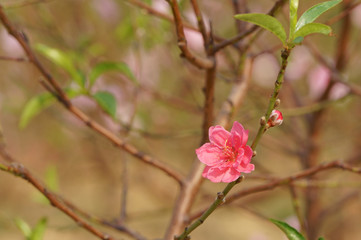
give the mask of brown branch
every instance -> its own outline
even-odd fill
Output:
[[[350,92],[355,95],[361,97],[361,86],[356,85],[352,83],[350,83],[345,80],[344,79],[342,75],[337,68],[324,57],[315,46],[313,46],[310,42],[306,42],[306,44],[305,44],[308,48],[313,56],[324,66],[330,70],[332,76],[330,81],[340,83],[350,88]]]
[[[174,170],[164,163],[140,151],[132,145],[127,143],[122,139],[117,136],[90,118],[78,108],[71,104],[69,99],[61,88],[55,80],[51,75],[44,67],[35,55],[25,39],[22,34],[20,34],[10,22],[4,13],[2,8],[0,5],[0,19],[10,34],[20,43],[26,54],[29,59],[40,72],[44,77],[50,86],[48,86],[47,89],[51,86],[55,91],[51,91],[64,106],[64,107],[76,117],[82,121],[86,125],[93,130],[103,136],[109,140],[116,146],[122,149],[133,156],[142,161],[152,166],[161,170],[177,181],[177,182],[182,185],[183,177],[178,171]]]
[[[321,138],[321,132],[322,128],[325,124],[324,120],[326,109],[322,109],[312,114],[309,123],[309,129],[308,134],[309,144],[305,152],[306,153],[302,159],[304,168],[309,168],[317,166],[321,150],[321,146],[319,142]],[[306,202],[306,223],[308,227],[307,234],[309,239],[316,239],[319,231],[319,215],[322,210],[322,204],[318,196],[320,193],[319,189],[309,188],[306,192],[305,198]],[[339,73],[343,70],[347,62],[347,47],[349,42],[351,29],[351,20],[349,14],[343,20],[340,34],[341,38],[338,39],[335,58],[335,68]],[[329,83],[318,101],[323,101],[328,99],[331,90],[335,83],[335,79],[332,74],[329,78]],[[345,0],[343,3],[343,9],[347,9],[350,3],[350,0]],[[310,176],[308,180],[317,180],[317,176]]]
[[[0,56],[0,60],[9,61],[23,62],[27,62],[30,60],[23,58],[19,57],[19,58],[10,57],[4,56]]]
[[[245,13],[247,10],[246,4],[247,6],[247,4],[245,0],[232,0],[233,10],[234,14],[238,14]],[[242,32],[246,25],[244,21],[235,21],[237,32],[240,33]]]
[[[236,43],[249,35],[259,28],[259,27],[255,25],[248,30],[245,31],[239,34],[238,35],[224,41],[214,46],[213,51],[216,52],[228,46]],[[278,0],[267,14],[273,16],[278,9],[287,1],[285,0]]]
[[[178,38],[178,46],[182,52],[182,56],[186,58],[189,62],[198,67],[202,69],[209,69],[214,67],[215,63],[210,59],[205,58],[201,58],[191,53],[187,46],[187,42],[184,31],[184,28],[177,0],[166,0],[169,4],[171,7],[174,18],[175,25],[176,29],[176,33]]]
[[[202,35],[204,42],[204,46],[206,50],[208,50],[209,42],[209,36],[208,36],[204,20],[201,12],[199,8],[197,0],[191,0],[191,3],[197,20],[198,28]]]
[[[30,5],[45,3],[51,2],[56,0],[33,0],[31,1],[25,1],[18,3],[4,3],[4,8],[8,9],[24,7]]]
[[[353,172],[357,174],[361,174],[361,168],[352,167],[338,160],[327,163],[321,164],[317,166],[304,170],[296,174],[286,177],[277,179],[270,182],[253,187],[247,188],[236,193],[228,197],[227,201],[223,205],[229,204],[241,198],[255,193],[272,190],[278,187],[290,184],[297,180],[306,178],[322,171],[328,170],[330,169],[337,168],[348,171]],[[205,208],[196,213],[189,217],[190,220],[193,220],[197,218],[207,209]]]
[[[244,65],[243,74],[239,78],[234,84],[230,93],[226,101],[224,101],[216,119],[216,123],[227,128],[230,121],[243,101],[247,92],[247,90],[251,81],[252,77],[253,62],[254,58],[246,58]]]
[[[125,0],[128,2],[133,5],[134,5],[145,10],[150,14],[160,18],[168,21],[174,23],[174,19],[173,17],[158,11],[155,9],[154,9],[148,5],[138,0]],[[194,31],[199,32],[199,29],[187,22],[183,22],[184,27],[190,30]],[[213,36],[216,41],[224,41],[225,39],[215,35]]]
[[[75,213],[61,202],[52,192],[45,188],[43,184],[32,175],[28,169],[27,169],[21,164],[15,161],[4,149],[5,148],[0,148],[0,155],[9,162],[10,160],[11,164],[3,163],[5,164],[0,164],[0,170],[10,173],[23,179],[27,181],[36,188],[40,192],[50,201],[51,205],[57,208],[61,211],[67,215],[72,219],[80,226],[99,238],[105,240],[113,240],[116,239],[107,234],[101,232],[83,220]]]
[[[106,226],[117,230],[121,232],[125,233],[135,239],[140,240],[145,240],[146,238],[135,231],[136,230],[131,229],[120,222],[118,221],[109,221],[102,219],[101,219],[82,210],[77,207],[67,200],[60,196],[53,193],[57,198],[69,208],[73,211],[77,213],[92,222]]]
[[[306,233],[306,227],[305,223],[304,218],[302,215],[300,204],[300,200],[298,196],[294,185],[291,183],[289,186],[292,203],[294,210],[298,219],[300,225],[301,233],[304,234]]]

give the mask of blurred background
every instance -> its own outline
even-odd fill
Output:
[[[199,147],[201,136],[204,72],[181,59],[173,24],[146,11],[129,0],[49,0],[37,1],[0,0],[5,12],[17,28],[25,33],[31,46],[35,48],[41,44],[66,54],[79,72],[87,77],[97,63],[107,61],[126,63],[136,77],[136,82],[116,72],[102,74],[89,92],[108,91],[117,101],[115,114],[112,118],[91,97],[84,95],[73,98],[72,102],[95,120],[141,150],[179,170],[184,176],[188,173],[195,158],[195,149]],[[27,103],[46,90],[39,83],[42,79],[38,71],[26,61],[21,46],[0,26],[0,121],[8,152],[50,188],[84,210],[103,219],[110,220],[122,218],[128,225],[150,239],[162,238],[169,222],[179,187],[173,179],[116,148],[111,143],[88,128],[58,103],[54,102],[20,126],[20,120]],[[232,191],[237,191],[270,181],[270,177],[282,177],[289,176],[307,167],[308,158],[314,157],[316,163],[338,160],[352,161],[353,166],[361,166],[361,98],[353,94],[347,86],[337,82],[326,90],[335,72],[350,83],[360,85],[361,67],[361,50],[358,45],[361,40],[361,8],[358,1],[345,1],[322,16],[316,21],[331,24],[335,36],[312,35],[292,52],[280,98],[284,119],[283,125],[268,131],[261,141],[254,162],[257,169]],[[276,37],[266,31],[257,31],[239,43],[248,49],[242,53],[230,46],[218,52],[215,99],[216,116],[235,83],[242,80],[242,58],[252,59],[253,65],[250,83],[244,100],[230,122],[239,121],[249,130],[249,144],[254,139],[259,125],[259,119],[265,111],[279,69],[281,45]],[[293,206],[290,188],[286,186],[238,199],[229,206],[220,208],[191,236],[195,239],[235,239],[262,240],[285,239],[281,231],[267,220],[272,218],[284,221],[299,229],[300,225]],[[319,173],[316,179],[302,180],[295,183],[294,188],[305,218],[307,187],[312,186],[317,190],[316,201],[320,204],[317,236],[323,236],[327,239],[361,239],[360,221],[361,217],[360,175],[336,169]],[[47,220],[44,239],[97,239],[49,204],[30,184],[5,172],[0,172],[0,239],[25,239],[16,222],[25,222],[33,228],[44,216]],[[234,6],[231,0],[198,0],[207,24],[211,22],[214,35],[227,38],[237,35]],[[208,206],[225,184],[214,184],[207,180],[202,185],[191,213]],[[49,60],[43,53],[37,50],[38,57],[62,87],[77,87],[69,73]],[[243,12],[268,12],[276,1],[239,1]],[[202,36],[197,31],[185,30],[189,48],[196,54],[204,56]],[[195,17],[189,1],[179,1],[184,21],[196,26]],[[162,0],[142,1],[157,12],[172,16],[167,2]],[[288,16],[287,2],[275,14],[286,27]],[[299,14],[321,1],[301,1]],[[119,239],[132,239],[122,233],[99,226]],[[126,217],[121,205],[124,193],[126,185]],[[242,23],[241,29],[250,28],[250,24]],[[322,61],[326,61],[332,68],[328,68]]]

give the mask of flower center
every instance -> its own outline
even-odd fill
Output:
[[[227,146],[226,145],[224,149],[225,161],[228,162],[235,162],[235,161],[237,158],[238,153],[239,152],[235,151],[234,147]]]

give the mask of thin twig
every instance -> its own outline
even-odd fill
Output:
[[[150,14],[160,18],[168,21],[174,23],[174,19],[173,17],[163,13],[142,2],[138,0],[125,0],[131,4],[136,6],[147,11]],[[199,32],[199,29],[191,24],[187,22],[183,22],[184,27],[190,30],[194,31]],[[225,39],[220,37],[216,35],[212,36],[214,37],[215,41],[222,42],[220,41],[225,41]]]
[[[248,30],[245,31],[241,33],[236,36],[226,40],[216,45],[215,46],[213,49],[214,52],[217,52],[222,49],[228,46],[236,43],[249,35],[259,28],[259,27],[255,25]],[[287,1],[285,0],[278,0],[267,14],[273,16],[278,9]]]
[[[77,224],[99,238],[105,240],[112,240],[116,239],[107,234],[103,233],[96,229],[92,226],[83,220],[75,213],[61,202],[52,192],[45,188],[43,184],[38,180],[21,164],[17,162],[2,148],[0,148],[0,155],[6,160],[11,162],[11,164],[6,163],[0,164],[0,170],[10,173],[14,175],[22,178],[27,181],[32,185],[48,199],[52,205],[57,208],[64,213],[74,220]]]
[[[176,30],[176,32],[178,40],[178,46],[182,53],[182,56],[186,58],[189,62],[198,67],[202,69],[208,69],[213,68],[215,63],[210,59],[206,58],[202,58],[191,53],[187,45],[187,41],[185,36],[183,23],[180,12],[177,0],[166,0],[169,4],[171,7],[174,18]]]
[[[109,140],[116,146],[122,149],[138,159],[157,168],[161,170],[177,181],[181,185],[184,177],[180,173],[164,163],[140,151],[132,145],[127,143],[122,139],[117,136],[93,120],[84,113],[79,109],[73,105],[71,103],[69,99],[65,93],[59,85],[51,75],[44,67],[35,55],[25,39],[24,39],[23,35],[19,33],[11,23],[4,13],[2,8],[0,5],[0,19],[8,31],[20,44],[26,53],[26,54],[29,59],[40,72],[44,77],[45,79],[54,90],[53,92],[56,96],[59,101],[63,104],[66,109],[79,119],[86,125],[90,128],[97,132]]]
[[[331,169],[336,168],[352,172],[357,174],[361,174],[361,168],[356,168],[343,163],[342,161],[337,160],[327,163],[321,164],[311,168],[302,171],[296,174],[286,177],[277,179],[270,182],[253,187],[247,188],[236,193],[228,197],[224,205],[227,205],[239,199],[252,194],[265,191],[269,191],[281,186],[288,185],[292,183],[297,180],[306,178],[320,172]],[[203,209],[189,217],[190,220],[194,220],[201,216],[207,209]]]
[[[0,60],[9,61],[23,62],[27,62],[30,60],[23,58],[19,57],[19,58],[10,57],[4,56],[0,56]]]
[[[204,20],[201,12],[199,8],[199,6],[197,0],[191,0],[191,3],[197,20],[198,28],[202,35],[204,43],[204,47],[207,51],[209,44],[209,37],[206,28]]]
[[[293,183],[289,184],[290,193],[293,207],[297,217],[300,225],[301,233],[304,234],[306,233],[306,227],[305,223],[304,218],[302,215],[301,209],[300,206],[300,200],[298,196],[294,185],[292,184]]]

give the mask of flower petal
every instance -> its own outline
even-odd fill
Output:
[[[244,167],[240,165],[237,169],[239,171],[245,173],[249,173],[255,169],[255,168],[254,164],[249,164]]]
[[[215,144],[220,147],[224,147],[228,139],[231,135],[231,133],[227,131],[221,126],[217,126],[219,125],[212,127],[210,127],[209,132],[209,136],[210,142]]]
[[[202,177],[207,178],[208,171],[209,171],[211,167],[207,166],[206,166],[203,171],[202,176]]]
[[[238,148],[242,146],[245,146],[248,140],[248,133],[249,131],[244,129],[244,128],[239,122],[235,121],[233,124],[231,131],[232,137],[232,141],[233,141],[235,145],[232,145],[237,148]]]
[[[243,135],[243,131],[245,130],[243,126],[239,122],[235,121],[233,124],[231,131],[231,133],[235,132],[242,136]]]
[[[237,162],[238,161],[244,166],[250,163],[251,160],[253,155],[253,150],[247,145],[242,148],[243,152],[243,153],[241,156],[240,154],[237,156],[242,158],[240,159],[241,158],[237,158]]]
[[[196,153],[199,160],[203,163],[207,165],[212,166],[217,163],[218,163],[220,159],[220,155],[222,154],[222,150],[214,144],[210,143],[205,143],[205,144],[200,147],[201,148],[196,149]]]
[[[233,168],[224,168],[222,169],[213,167],[207,169],[207,173],[202,175],[212,181],[213,182],[231,182],[235,180],[239,177],[240,173]]]
[[[232,182],[236,180],[240,175],[240,171],[239,173],[235,168],[229,168],[225,173],[223,177],[222,182]]]

